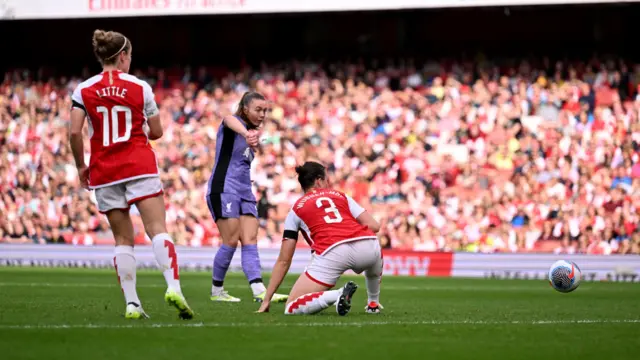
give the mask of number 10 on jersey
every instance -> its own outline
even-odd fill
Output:
[[[103,135],[103,146],[107,147],[112,144],[128,141],[131,137],[132,123],[132,113],[130,108],[125,106],[117,105],[112,107],[110,111],[107,107],[101,106],[96,107],[96,111],[102,115]],[[119,113],[124,114],[125,124],[125,128],[124,133],[121,137],[119,134]]]

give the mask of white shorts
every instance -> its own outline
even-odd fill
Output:
[[[157,196],[163,193],[163,189],[162,182],[158,176],[137,179],[105,187],[95,189],[95,194],[99,211],[102,213],[117,209],[124,210],[128,210],[131,205],[141,200]]]
[[[336,284],[340,276],[347,270],[351,270],[358,274],[365,271],[366,275],[381,276],[383,268],[383,264],[381,248],[378,239],[367,239],[349,242],[338,245],[321,255],[313,254],[311,264],[306,268],[305,273],[308,278],[317,283],[325,286],[332,287]]]

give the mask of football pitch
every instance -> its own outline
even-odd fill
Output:
[[[284,316],[284,304],[274,304],[269,314],[255,314],[258,305],[252,302],[246,281],[241,274],[231,274],[224,285],[231,294],[243,298],[239,304],[209,302],[210,274],[187,272],[181,274],[183,290],[196,314],[193,321],[179,321],[175,310],[164,303],[164,280],[158,271],[140,271],[138,275],[138,292],[150,320],[129,321],[124,319],[124,300],[112,270],[0,268],[0,346],[2,359],[235,359],[443,359],[548,359],[562,357],[573,359],[640,359],[640,283],[584,283],[572,294],[560,294],[543,281],[523,280],[484,280],[383,277],[381,303],[386,307],[382,315],[365,314],[366,291],[364,277],[352,277],[360,286],[355,296],[351,314],[340,318],[332,307],[315,316]],[[284,290],[288,291],[296,277],[287,277]]]

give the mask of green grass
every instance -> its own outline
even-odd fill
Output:
[[[163,303],[164,281],[159,272],[143,271],[138,274],[138,291],[150,320],[128,321],[123,318],[124,301],[113,271],[93,270],[0,268],[0,354],[2,359],[231,359],[404,359],[549,359],[561,356],[571,359],[638,359],[640,355],[640,284],[620,283],[583,283],[579,289],[569,294],[555,293],[546,282],[527,280],[481,280],[387,277],[383,279],[381,301],[385,307],[384,313],[377,315],[364,314],[366,291],[363,277],[355,278],[360,287],[354,298],[355,305],[347,317],[339,317],[331,308],[316,316],[284,316],[284,304],[274,304],[270,314],[254,314],[258,306],[252,302],[247,284],[241,275],[231,274],[225,284],[230,293],[243,299],[241,304],[209,303],[210,274],[182,272],[182,288],[197,316],[190,322],[178,321],[176,312]],[[288,277],[284,291],[288,290],[296,277]]]

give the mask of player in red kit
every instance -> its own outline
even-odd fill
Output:
[[[93,51],[103,67],[103,71],[78,85],[72,96],[70,143],[82,186],[94,191],[99,211],[107,216],[115,239],[114,265],[126,302],[125,318],[136,319],[148,317],[143,309],[136,290],[136,262],[133,249],[134,237],[133,225],[129,213],[129,207],[135,204],[141,215],[146,232],[151,239],[155,257],[162,271],[168,286],[165,296],[167,302],[178,309],[180,318],[191,319],[193,314],[184,297],[181,290],[175,245],[166,228],[163,190],[155,155],[149,141],[160,138],[163,132],[153,92],[149,84],[128,73],[131,64],[132,44],[128,38],[118,32],[95,30],[93,37]],[[89,167],[85,164],[82,132],[87,118],[91,154]]]
[[[352,270],[357,273],[365,273],[368,296],[368,304],[365,309],[370,313],[379,313],[381,308],[379,302],[380,284],[383,267],[381,249],[376,234],[380,227],[375,219],[350,197],[329,187],[324,166],[315,162],[308,162],[296,168],[299,182],[305,193],[293,206],[286,219],[280,254],[274,268],[264,301],[258,311],[265,312],[269,310],[271,298],[281,284],[290,266],[296,246],[299,231],[312,248],[313,258],[311,263],[297,281],[290,293],[284,314],[315,314],[335,304],[338,315],[346,315],[351,307],[351,299],[357,288],[355,283],[349,282],[338,290],[328,290],[335,286],[340,276],[347,270]]]

